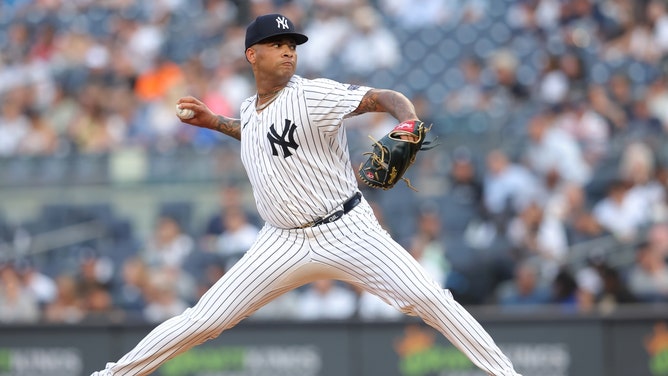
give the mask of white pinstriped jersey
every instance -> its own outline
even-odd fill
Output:
[[[241,104],[241,157],[253,189],[258,212],[267,223],[280,228],[294,228],[329,214],[357,191],[357,181],[350,162],[346,133],[341,121],[356,109],[369,87],[345,84],[326,79],[310,80],[294,75],[276,99],[260,113],[255,110],[256,96],[248,98]]]

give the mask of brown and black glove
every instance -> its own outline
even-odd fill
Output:
[[[393,187],[400,179],[405,181],[410,188],[415,190],[408,179],[403,177],[408,168],[414,163],[418,151],[430,149],[438,145],[431,141],[425,141],[425,135],[432,127],[425,127],[423,122],[415,120],[401,122],[384,137],[377,141],[370,137],[374,142],[372,151],[363,154],[369,156],[367,160],[361,164],[358,170],[359,176],[363,182],[371,187],[387,190]]]

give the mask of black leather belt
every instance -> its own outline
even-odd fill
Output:
[[[296,227],[298,229],[308,228],[311,227],[315,227],[325,223],[330,223],[335,221],[339,219],[344,215],[350,212],[354,208],[361,202],[361,194],[362,193],[358,192],[345,202],[344,201],[342,210],[338,210],[324,217],[319,218],[302,226]]]

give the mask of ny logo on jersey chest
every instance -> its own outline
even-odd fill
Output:
[[[279,135],[273,123],[268,131],[267,136],[272,148],[272,155],[277,156],[279,155],[277,146],[281,146],[283,158],[286,158],[292,155],[290,148],[295,150],[300,146],[295,142],[294,135],[297,126],[290,120],[285,118],[285,124],[281,134]]]

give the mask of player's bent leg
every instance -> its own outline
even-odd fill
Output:
[[[322,229],[322,236],[329,241],[322,241],[319,260],[341,270],[345,270],[350,281],[378,296],[390,304],[408,314],[418,316],[441,333],[479,368],[493,376],[520,376],[514,370],[511,362],[501,351],[491,337],[477,321],[452,297],[451,293],[431,278],[415,259],[386,233],[371,216],[368,205],[359,205],[360,209]]]
[[[106,369],[92,374],[102,376],[148,375],[168,360],[208,340],[216,337],[254,312],[274,297],[303,282],[292,280],[293,272],[308,262],[308,252],[303,249],[303,241],[297,238],[275,237],[276,229],[265,227],[258,236],[256,243],[212,288],[207,291],[193,307],[189,308],[181,314],[166,321],[156,327],[131,350],[115,363],[108,363]]]
[[[394,254],[395,261],[399,263],[403,262],[406,266],[382,272],[380,281],[384,280],[387,285],[380,288],[368,289],[373,293],[392,304],[406,314],[418,316],[426,323],[440,332],[454,345],[461,351],[479,368],[494,376],[520,376],[514,370],[511,362],[501,351],[492,338],[472,315],[456,302],[449,290],[444,289],[429,277],[408,253],[403,250]],[[405,280],[397,285],[397,280]],[[391,286],[402,286],[398,289]]]

